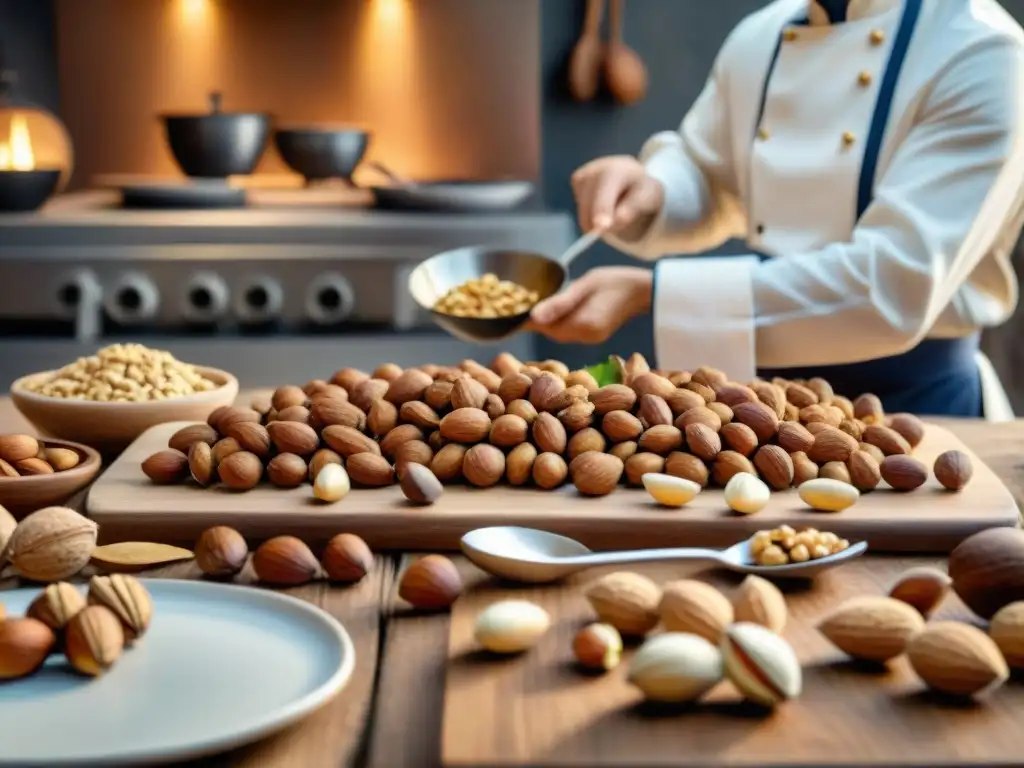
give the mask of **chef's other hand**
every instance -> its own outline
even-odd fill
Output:
[[[596,344],[606,340],[631,318],[649,311],[652,298],[652,272],[638,267],[603,267],[591,270],[575,281],[564,291],[539,303],[533,308],[528,329],[542,334],[555,341],[566,343]]]
[[[598,229],[614,232],[623,230],[648,218],[652,218],[661,210],[664,200],[664,188],[660,182],[647,175],[645,168],[636,158],[624,155],[598,158],[580,167],[573,175],[571,181],[577,207],[579,225],[583,233]]]

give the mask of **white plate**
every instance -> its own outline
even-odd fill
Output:
[[[348,634],[336,620],[311,604],[271,591],[208,582],[158,579],[144,581],[154,600],[153,624],[142,640],[125,654],[106,675],[94,680],[75,675],[60,656],[54,656],[34,676],[0,684],[0,764],[35,765],[159,762],[189,758],[252,742],[296,721],[333,697],[347,683],[355,664],[354,648]],[[39,589],[19,589],[0,593],[9,615],[21,615]]]

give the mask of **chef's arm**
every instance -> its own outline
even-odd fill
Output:
[[[665,203],[656,217],[640,221],[623,232],[604,238],[614,247],[637,258],[651,260],[669,254],[691,254],[715,248],[730,238],[744,235],[746,226],[736,187],[729,136],[727,106],[720,68],[717,61],[708,81],[677,131],[667,131],[655,135],[646,142],[639,156],[650,176],[660,181],[664,189]]]
[[[794,367],[852,362],[899,354],[922,340],[1011,220],[1019,222],[1024,198],[1024,56],[1019,42],[1006,40],[977,47],[956,60],[934,83],[907,138],[901,143],[876,186],[873,201],[854,229],[851,241],[760,263],[755,258],[683,260],[659,263],[655,281],[654,310],[660,367],[674,368],[695,344],[735,377],[751,376],[756,362],[759,367]],[[991,293],[990,302],[1012,305],[1013,297]]]

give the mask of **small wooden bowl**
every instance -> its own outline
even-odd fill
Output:
[[[43,435],[88,444],[106,455],[119,453],[150,427],[163,423],[177,421],[204,421],[218,407],[233,404],[238,394],[239,385],[237,379],[229,373],[214,368],[196,367],[203,376],[219,385],[216,389],[164,400],[141,402],[98,402],[57,398],[30,392],[26,388],[31,382],[54,376],[54,371],[41,372],[20,378],[12,384],[10,394],[18,410]]]
[[[41,438],[41,442],[47,447],[69,448],[79,454],[80,463],[71,469],[50,474],[31,475],[16,477],[0,476],[0,504],[17,517],[22,516],[43,507],[62,504],[92,481],[101,468],[101,456],[96,450],[85,445],[65,440]]]

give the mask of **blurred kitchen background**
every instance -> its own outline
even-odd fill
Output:
[[[36,213],[0,213],[0,387],[27,372],[58,366],[111,340],[131,339],[170,349],[182,359],[230,369],[248,386],[266,386],[324,375],[342,366],[372,367],[389,359],[405,365],[492,357],[496,349],[464,344],[438,331],[406,294],[407,274],[418,262],[434,253],[463,245],[528,248],[555,255],[576,236],[569,176],[578,165],[602,153],[634,153],[653,131],[675,127],[701,87],[722,40],[739,19],[764,3],[759,0],[627,0],[624,39],[644,59],[650,76],[646,98],[626,107],[602,94],[591,103],[576,103],[567,92],[566,64],[583,25],[585,0],[0,0],[0,66],[17,73],[6,96],[38,107],[27,122],[37,168],[45,161],[62,169],[58,194]],[[160,114],[203,114],[217,91],[224,112],[269,112],[275,126],[356,125],[371,133],[367,152],[351,183],[306,183],[283,162],[272,140],[252,176],[231,178],[247,202],[242,208],[128,209],[123,200],[149,205],[186,185],[165,140]],[[535,192],[515,210],[479,213],[383,211],[368,207],[365,187],[383,183],[375,162],[411,180],[531,181]],[[652,352],[650,320],[637,320],[600,348],[562,347],[523,335],[502,346],[525,358],[558,357],[573,366],[596,362],[611,353]],[[984,340],[1017,409],[1024,410],[1024,345],[1013,341],[1023,323],[1017,318]],[[599,245],[576,263],[573,272],[629,259]],[[1024,20],[1024,0],[1002,0],[1011,13]],[[0,143],[5,137],[5,103],[0,96]],[[3,198],[4,147],[0,147],[0,206]]]

